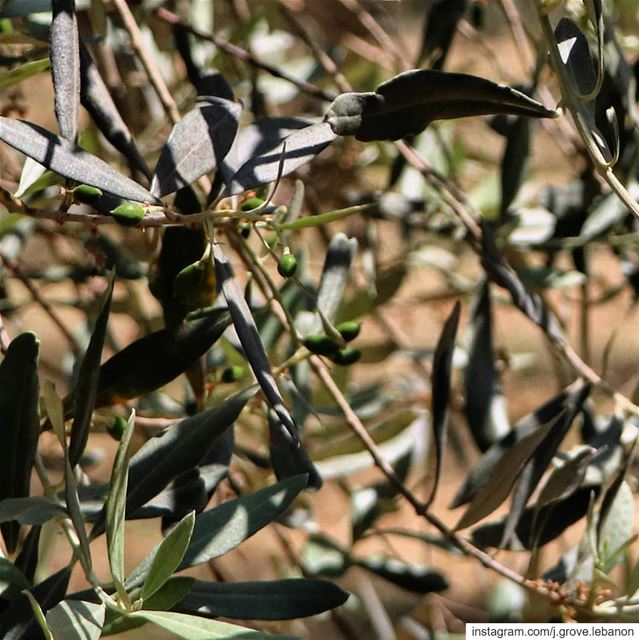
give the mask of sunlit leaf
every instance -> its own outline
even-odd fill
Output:
[[[238,119],[241,112],[241,106],[229,100],[211,97],[202,101],[179,122],[175,126],[161,154],[156,167],[151,188],[153,194],[160,197],[189,185],[201,176],[213,170],[229,151],[237,130]]]
[[[61,138],[35,124],[15,119],[0,117],[0,139],[44,166],[61,175],[79,183],[97,187],[105,191],[129,200],[143,202],[158,203],[157,199],[145,188],[118,172],[100,158],[77,147],[72,147]]]

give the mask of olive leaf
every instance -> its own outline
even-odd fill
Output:
[[[280,421],[295,442],[298,442],[297,430],[289,413],[284,405],[283,400],[271,371],[269,362],[260,339],[254,319],[233,272],[232,266],[225,252],[219,244],[212,244],[218,284],[227,302],[234,326],[247,359],[260,386],[267,400]]]
[[[235,195],[258,186],[274,182],[280,177],[284,177],[310,161],[336,139],[336,135],[328,124],[323,121],[297,130],[280,140],[276,146],[253,156],[238,168],[230,179],[222,195],[226,196]]]
[[[437,491],[441,474],[449,414],[448,406],[450,395],[452,364],[455,342],[460,316],[461,306],[458,300],[453,308],[444,325],[436,347],[433,362],[431,411],[435,446],[435,468],[433,484],[425,504],[430,505],[435,498]]]
[[[48,611],[46,615],[46,623],[53,633],[55,638],[63,638],[67,640],[96,640],[100,637],[105,617],[106,607],[104,603],[99,604],[80,600],[64,600]]]
[[[521,474],[528,462],[560,419],[561,414],[554,419],[523,435],[518,441],[503,454],[495,464],[491,474],[484,483],[477,491],[455,528],[462,529],[472,525],[491,513],[505,500],[514,484]]]
[[[130,200],[142,202],[159,203],[157,199],[145,188],[118,172],[100,158],[77,147],[72,147],[61,138],[35,124],[20,120],[0,117],[0,139],[17,150],[58,174],[82,184],[93,186],[117,196]]]
[[[50,31],[50,54],[53,82],[55,111],[60,135],[72,145],[76,144],[77,140],[80,102],[80,68],[78,27],[75,6],[75,0],[52,0],[52,19]]]
[[[0,431],[3,445],[0,449],[0,500],[7,498],[21,498],[29,496],[31,472],[36,452],[40,429],[38,415],[39,384],[37,374],[37,364],[39,352],[39,342],[34,333],[26,332],[18,336],[11,341],[0,367],[0,414],[2,418]],[[15,551],[18,541],[20,526],[16,520],[1,522],[0,527],[7,549],[11,552]]]
[[[80,41],[81,102],[100,131],[111,144],[127,158],[131,165],[140,170],[147,178],[151,179],[151,173],[144,159],[137,148],[131,132],[122,118],[109,90],[105,83],[99,70],[86,46]]]
[[[468,475],[452,502],[451,508],[455,508],[469,502],[494,474],[496,464],[503,458],[507,456],[511,448],[517,445],[520,441],[545,425],[558,418],[566,409],[582,388],[578,387],[566,389],[520,420],[514,428],[488,449],[477,465]]]
[[[49,69],[50,65],[50,61],[47,57],[42,59],[30,61],[11,69],[0,72],[0,90],[21,82],[26,79],[43,72]]]
[[[175,126],[161,152],[152,181],[151,190],[154,195],[160,197],[189,185],[201,176],[213,170],[228,153],[236,134],[241,108],[240,104],[221,98],[209,97],[202,101],[179,122]]]
[[[110,310],[115,276],[112,271],[103,297],[101,309],[95,324],[88,346],[81,363],[78,374],[77,382],[72,394],[73,398],[74,412],[68,455],[72,467],[78,463],[87,444],[92,413],[94,409],[98,386],[101,356],[105,338]]]
[[[469,3],[468,0],[435,0],[427,10],[423,33],[421,49],[418,60],[431,62],[430,67],[438,70],[443,67],[459,23],[463,16]]]
[[[570,526],[585,516],[588,511],[592,496],[599,494],[600,486],[588,484],[579,488],[567,498],[559,502],[550,504],[536,512],[534,507],[527,507],[521,517],[515,531],[517,537],[524,549],[531,550],[535,547],[543,546],[558,537]],[[481,547],[498,547],[504,538],[505,518],[501,518],[495,521],[487,523],[477,528],[472,531],[472,543]],[[534,531],[535,513],[537,513],[537,521],[544,524],[538,531]]]
[[[422,565],[412,563],[408,564],[393,558],[381,555],[373,555],[363,558],[351,557],[351,563],[364,569],[406,590],[418,593],[440,592],[448,588],[448,582],[441,573]]]
[[[183,323],[176,328],[159,330],[132,343],[106,361],[100,368],[98,388],[96,394],[95,406],[100,407],[123,402],[127,400],[152,391],[168,383],[182,373],[217,341],[231,321],[231,317],[226,309],[216,309],[210,316],[202,319]]]
[[[512,534],[528,500],[539,484],[543,475],[577,415],[580,411],[590,392],[590,385],[584,385],[573,394],[570,394],[564,410],[555,423],[553,429],[543,441],[523,469],[513,493],[511,504],[504,528],[505,543]]]
[[[493,318],[490,287],[487,279],[482,279],[472,308],[468,331],[468,359],[464,372],[464,386],[465,398],[464,413],[477,447],[483,452],[509,431],[509,422],[505,406],[506,402],[502,392],[498,373],[496,367],[493,343]]]
[[[240,130],[234,140],[228,154],[219,165],[219,169],[227,186],[239,169],[253,158],[274,150],[289,135],[314,123],[306,118],[296,117],[268,117],[259,119]]]
[[[575,23],[567,18],[561,18],[556,27],[554,34],[560,59],[559,63],[564,65],[565,71],[571,84],[574,95],[570,104],[573,108],[573,115],[590,134],[591,140],[595,143],[605,162],[612,162],[613,156],[604,136],[595,124],[595,102],[588,97],[596,93],[598,83],[586,37]]]
[[[342,136],[353,135],[360,141],[393,140],[419,133],[435,120],[501,113],[534,117],[555,117],[555,113],[517,90],[476,76],[458,73],[447,73],[426,69],[405,71],[377,87],[376,92],[341,94],[334,100],[324,118],[336,134]]]
[[[211,618],[222,617],[233,619],[284,620],[305,617],[318,614],[342,605],[348,597],[347,593],[332,583],[324,580],[298,579],[285,579],[281,580],[225,583],[197,580],[187,595],[179,601],[174,610],[185,613],[194,613]]]

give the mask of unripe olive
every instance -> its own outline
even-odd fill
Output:
[[[361,329],[361,323],[353,321],[346,321],[341,323],[336,326],[337,331],[341,334],[342,338],[347,342],[354,340],[359,334]]]
[[[91,204],[103,195],[102,190],[93,186],[82,184],[74,188],[72,192],[75,200],[82,203]]]
[[[235,382],[239,380],[244,377],[245,371],[244,367],[238,365],[234,365],[226,368],[222,371],[221,378],[222,382],[226,383],[230,383]]]
[[[331,360],[337,364],[346,366],[350,365],[358,361],[361,357],[362,353],[359,349],[351,347],[347,347],[343,349],[340,349],[331,356]]]
[[[312,335],[304,339],[303,343],[309,351],[318,355],[331,356],[337,352],[339,348],[339,344],[333,339],[325,335]]]
[[[278,262],[277,267],[278,272],[282,277],[287,278],[292,277],[296,273],[297,269],[297,260],[293,254],[288,253],[281,256]]]
[[[127,420],[120,416],[116,416],[113,421],[112,424],[107,427],[107,431],[111,437],[118,441],[120,441],[125,430],[127,426]]]
[[[215,272],[210,259],[205,258],[197,261],[183,268],[175,277],[173,283],[173,294],[174,298],[181,300],[189,311],[208,306],[213,301],[216,291],[216,283]]]
[[[245,212],[250,211],[259,207],[264,204],[264,200],[258,197],[252,197],[241,204],[241,210]]]
[[[145,213],[144,209],[139,203],[129,202],[120,205],[111,211],[111,214],[116,222],[124,226],[136,226],[144,217]]]

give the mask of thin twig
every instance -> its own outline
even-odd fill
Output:
[[[308,82],[295,78],[277,67],[263,61],[250,52],[238,46],[224,40],[211,33],[196,28],[182,21],[178,15],[162,7],[155,10],[155,15],[163,21],[174,26],[178,26],[197,37],[215,44],[218,48],[237,58],[269,73],[274,76],[285,80],[297,86],[302,92],[319,99],[330,102],[334,100],[336,96],[319,88]]]
[[[177,124],[181,119],[179,111],[175,102],[166,84],[149,53],[138,25],[128,6],[126,0],[112,0],[115,6],[131,39],[131,43],[145,70],[151,83],[155,90],[169,119],[173,124]]]
[[[9,258],[0,248],[0,259],[5,267],[10,270],[15,277],[24,285],[31,294],[35,302],[37,302],[58,328],[68,342],[75,355],[82,352],[82,348],[74,336],[69,331],[55,310],[45,298],[43,298],[38,290],[24,273],[15,260]]]
[[[400,70],[405,71],[412,67],[407,60],[407,56],[402,53],[388,33],[382,27],[369,11],[356,0],[339,0],[340,3],[350,11],[355,14],[360,22],[376,40],[384,51],[391,55]]]

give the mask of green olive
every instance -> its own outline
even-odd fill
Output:
[[[72,192],[75,200],[82,203],[91,204],[103,195],[102,189],[88,185],[82,184],[74,188]]]
[[[312,335],[304,339],[303,343],[309,351],[318,355],[331,356],[337,352],[339,348],[339,344],[333,339],[325,335]]]
[[[250,211],[256,209],[264,204],[264,200],[258,197],[252,197],[241,204],[241,210],[245,212]]]
[[[144,209],[139,203],[129,202],[120,205],[111,211],[111,214],[117,223],[126,226],[136,226],[144,217],[145,213]]]
[[[107,427],[107,431],[111,437],[118,441],[120,441],[125,430],[127,426],[127,420],[120,416],[116,416],[112,424]]]
[[[343,349],[340,349],[331,356],[332,361],[339,365],[343,365],[345,366],[350,365],[358,361],[361,357],[362,353],[359,349],[351,347],[347,347]]]
[[[361,323],[353,321],[346,321],[341,323],[336,326],[337,331],[341,334],[342,338],[347,342],[354,340],[359,334],[361,329]]]
[[[244,367],[238,365],[234,365],[226,368],[222,372],[221,377],[221,381],[225,383],[230,383],[235,382],[243,378],[245,373]]]
[[[277,267],[278,272],[282,277],[286,278],[290,278],[296,273],[297,269],[297,260],[293,254],[288,253],[281,256],[278,262]]]
[[[210,259],[206,258],[197,261],[183,268],[175,277],[173,283],[173,294],[174,298],[181,300],[189,311],[208,306],[213,302],[216,292],[216,282],[215,271]]]

